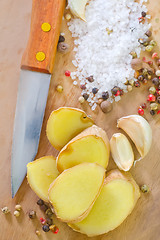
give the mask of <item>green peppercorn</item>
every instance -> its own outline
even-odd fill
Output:
[[[148,75],[148,70],[145,68],[144,67],[142,74],[143,72],[143,77],[149,76]]]
[[[4,207],[1,209],[4,214],[8,214],[10,211],[8,207],[6,207],[8,206]]]
[[[133,86],[134,86],[134,82],[136,82],[132,79],[130,79],[129,82],[130,85]]]
[[[157,43],[155,40],[151,40],[149,44],[154,47],[155,45],[156,47]]]
[[[145,47],[149,45],[150,42],[147,40],[145,41],[143,41],[143,46],[145,46]]]
[[[149,91],[151,94],[155,94],[156,90],[155,87],[151,87],[150,86]]]
[[[145,48],[147,52],[151,52],[153,49],[153,45],[149,45],[145,47]]]
[[[41,206],[45,203],[44,202],[42,199],[39,199],[37,202],[38,205]]]
[[[158,109],[158,104],[156,103],[151,103],[150,106],[151,110],[155,110],[154,111]]]
[[[42,229],[45,233],[46,232],[50,231],[49,225],[47,224],[45,225],[43,225]]]
[[[144,184],[144,186],[143,184],[140,188],[143,193],[148,193],[149,191],[149,187],[148,186]]]
[[[133,59],[136,58],[137,58],[137,53],[133,51],[130,52],[130,53]]]
[[[51,209],[49,208],[48,208],[45,213],[48,217],[54,216],[53,215],[53,213]]]

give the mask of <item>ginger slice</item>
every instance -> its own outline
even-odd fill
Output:
[[[58,150],[59,150],[63,147],[74,137],[87,128],[92,126],[93,124],[93,120],[89,117],[87,116],[85,112],[79,109],[67,107],[62,107],[52,112],[48,120],[47,125],[46,132],[48,139],[53,146],[54,147]]]
[[[132,177],[130,173],[125,173],[118,170],[111,170],[108,174],[104,182],[102,190],[93,207],[87,217],[80,222],[67,224],[71,227],[76,231],[83,233],[89,236],[89,237],[98,235],[106,233],[114,229],[120,225],[132,211],[140,195],[139,187],[138,186]]]
[[[62,149],[57,158],[57,167],[60,172],[64,171],[64,170],[84,162],[88,162],[97,163],[106,168],[108,164],[110,151],[110,146],[108,138],[104,130],[94,125],[92,127],[88,128],[74,138]]]
[[[58,218],[65,222],[76,222],[80,221],[86,217],[93,205],[96,199],[100,193],[104,181],[105,173],[105,169],[99,165],[94,163],[83,163],[68,169],[62,172],[58,177],[51,185],[49,191],[49,199],[54,208],[54,210]]]
[[[48,190],[51,183],[56,179],[59,174],[58,170],[57,170],[55,158],[51,156],[45,156],[27,164],[27,179],[31,188],[38,196],[39,197],[45,201],[48,202]]]

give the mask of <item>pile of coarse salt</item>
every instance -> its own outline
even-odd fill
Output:
[[[74,85],[77,85],[77,76],[81,84],[85,84],[87,88],[81,92],[90,94],[89,95],[88,101],[93,110],[96,108],[98,100],[104,91],[108,91],[110,96],[109,99],[112,103],[113,99],[111,95],[111,89],[116,86],[117,86],[127,92],[125,83],[127,79],[134,79],[134,71],[131,67],[132,56],[130,54],[131,51],[136,51],[138,58],[143,47],[138,41],[139,38],[147,39],[145,32],[151,27],[147,19],[149,19],[151,15],[147,15],[144,23],[139,23],[139,17],[141,17],[141,12],[143,11],[147,12],[147,7],[142,3],[148,1],[142,0],[138,3],[133,0],[90,0],[88,5],[86,7],[86,22],[83,21],[77,18],[73,18],[68,24],[73,37],[75,38],[74,43],[75,59],[72,61],[76,68],[76,71],[71,73],[71,77]],[[93,76],[95,82],[90,82],[85,79],[90,76]],[[96,87],[98,89],[98,93],[94,95],[91,90]],[[120,96],[115,97],[115,101],[120,101]]]

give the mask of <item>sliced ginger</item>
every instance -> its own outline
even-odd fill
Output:
[[[32,189],[38,196],[39,197],[45,201],[48,201],[48,190],[51,183],[56,179],[59,174],[59,173],[56,167],[56,162],[54,157],[50,156],[46,156],[38,159],[32,162],[28,163],[27,168],[27,177],[29,184]]]
[[[92,127],[88,128],[74,138],[62,149],[57,158],[57,167],[60,172],[81,163],[86,162],[97,163],[106,168],[108,164],[109,157],[110,151],[110,147],[108,138],[104,130],[94,125]]]
[[[87,116],[85,112],[79,109],[66,107],[62,107],[52,112],[48,120],[47,124],[47,128],[46,130],[47,136],[51,144],[58,150],[60,150],[66,144],[74,137],[81,132],[87,128],[92,126],[93,124],[93,120],[89,117]]]
[[[93,205],[96,199],[100,193],[104,180],[105,173],[105,169],[99,165],[94,163],[83,163],[68,169],[61,173],[55,181],[51,185],[49,191],[49,199],[54,208],[54,210],[58,218],[65,222],[76,222],[80,221],[86,217]]]
[[[90,236],[94,236],[106,233],[114,229],[119,226],[132,211],[137,201],[140,196],[139,188],[138,186],[129,173],[123,173],[118,170],[114,170],[109,172],[107,177],[104,182],[104,185],[100,194],[87,217],[79,223],[73,223],[68,225],[79,232],[86,234],[90,237]]]

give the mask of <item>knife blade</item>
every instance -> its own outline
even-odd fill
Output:
[[[26,165],[31,161],[33,161],[37,153],[43,118],[47,99],[51,76],[53,70],[54,62],[58,40],[60,31],[60,27],[66,0],[41,0],[39,4],[39,0],[33,0],[32,5],[32,10],[30,34],[27,46],[22,58],[20,77],[17,100],[14,125],[11,161],[11,182],[12,198],[14,197],[20,186],[26,174]]]

